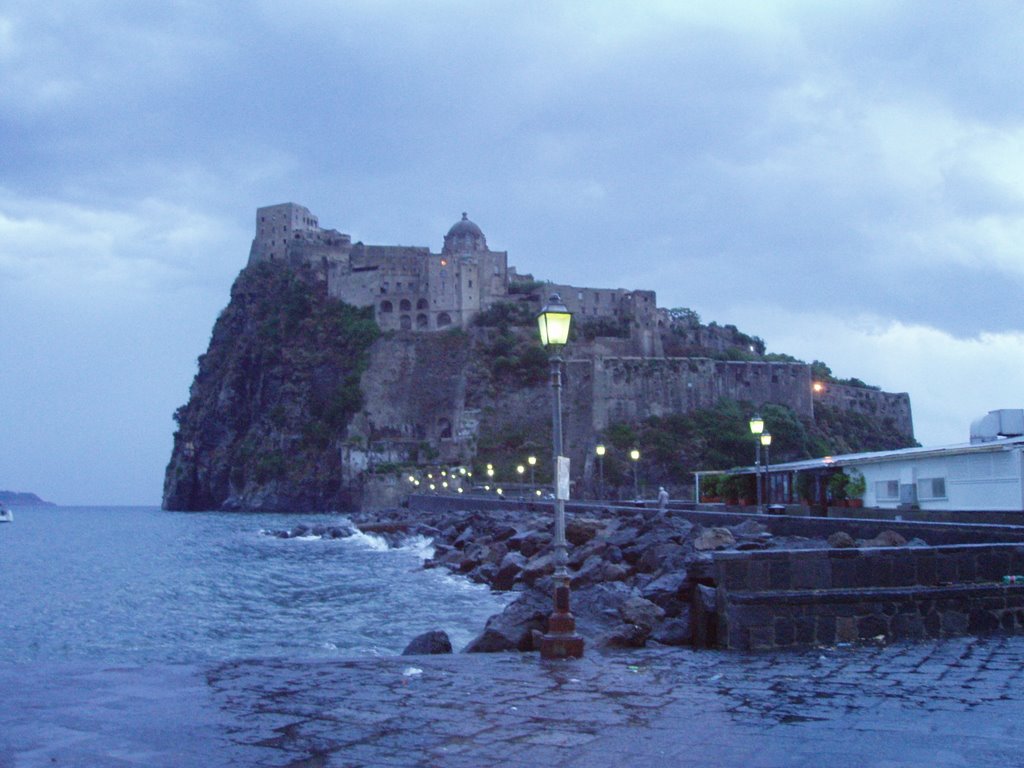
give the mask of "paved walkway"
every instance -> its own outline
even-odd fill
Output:
[[[0,666],[0,768],[144,766],[452,766],[742,766],[749,768],[791,767],[1024,766],[1024,638],[995,637],[892,646],[821,649],[805,653],[743,654],[664,649],[606,655],[594,653],[577,662],[543,663],[534,655],[501,654],[330,661],[246,660],[201,667],[161,666],[98,669],[80,665]]]

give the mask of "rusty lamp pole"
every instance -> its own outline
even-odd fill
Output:
[[[565,500],[568,496],[568,459],[562,456],[561,377],[562,359],[559,353],[568,340],[572,315],[557,293],[552,295],[537,317],[542,345],[551,350],[551,380],[553,399],[553,472],[555,496],[555,529],[552,544],[555,556],[554,579],[555,583],[553,611],[548,620],[548,631],[540,639],[540,654],[542,659],[562,659],[583,657],[584,641],[575,631],[575,620],[570,608],[570,582],[567,567],[567,543],[565,533]]]

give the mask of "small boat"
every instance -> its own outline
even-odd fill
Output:
[[[0,523],[7,522],[13,522],[13,512],[4,502],[0,501]]]

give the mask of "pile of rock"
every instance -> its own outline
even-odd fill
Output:
[[[822,548],[848,545],[830,540],[773,536],[766,526],[751,519],[730,527],[706,527],[677,516],[662,516],[646,510],[595,509],[586,516],[572,515],[567,521],[568,561],[577,629],[592,647],[641,647],[650,642],[668,645],[685,645],[714,633],[714,628],[698,625],[715,611],[711,552],[776,548]],[[552,610],[554,560],[550,547],[552,520],[550,510],[491,510],[484,512],[447,511],[439,514],[398,508],[384,514],[389,520],[381,522],[382,512],[353,518],[360,528],[397,538],[406,534],[431,536],[436,550],[424,567],[442,567],[497,590],[520,593],[500,614],[490,617],[483,631],[464,649],[468,652],[534,651]],[[885,532],[870,543],[853,541],[853,545],[901,546],[899,535]]]

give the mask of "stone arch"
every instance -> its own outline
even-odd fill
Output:
[[[446,312],[442,312],[438,314],[436,323],[438,328],[446,327],[452,324],[451,316]]]
[[[421,313],[416,316],[416,327],[421,329],[428,327],[428,318],[426,314]]]
[[[416,309],[419,310],[425,310],[429,308],[429,301],[425,298],[421,298],[417,300]]]
[[[410,300],[406,299],[402,299],[400,302],[400,311],[407,312],[411,311],[411,304]]]
[[[452,439],[452,428],[450,420],[444,417],[437,419],[438,435],[440,439]]]
[[[391,301],[385,300],[380,303],[380,313],[391,313],[393,310],[393,305]]]
[[[412,319],[408,314],[404,314],[400,316],[400,328],[403,330],[410,330],[412,327]]]

